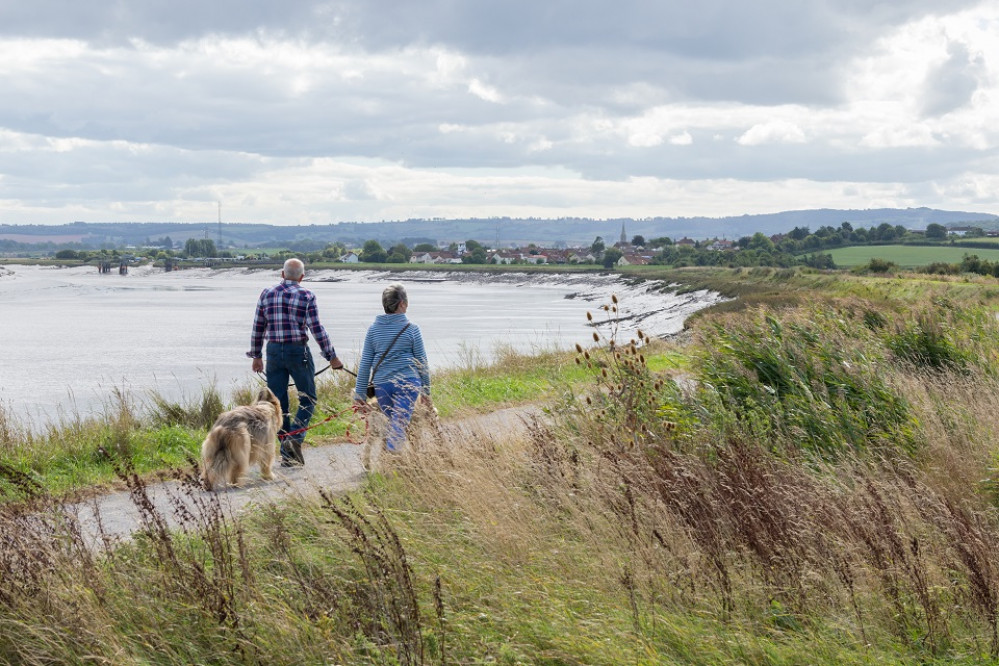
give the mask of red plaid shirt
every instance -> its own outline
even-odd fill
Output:
[[[336,357],[336,352],[325,329],[319,319],[315,296],[311,291],[300,286],[297,281],[285,280],[278,285],[263,290],[257,304],[251,334],[251,349],[246,355],[251,358],[261,358],[264,338],[269,342],[289,343],[307,342],[308,338],[306,330],[310,330],[325,359],[330,360]]]

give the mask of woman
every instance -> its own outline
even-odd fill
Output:
[[[386,443],[388,451],[398,451],[405,441],[406,431],[418,399],[430,407],[430,380],[427,358],[420,329],[407,319],[408,297],[403,284],[391,284],[382,293],[382,303],[385,314],[377,316],[367,332],[359,365],[354,395],[355,402],[360,409],[365,409],[369,383],[374,385],[374,396],[389,421]]]

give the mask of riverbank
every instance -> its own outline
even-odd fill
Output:
[[[427,270],[412,268],[387,270],[339,269],[319,268],[307,271],[305,283],[345,283],[356,282],[384,284],[395,282],[418,284],[504,285],[514,289],[526,287],[560,290],[566,299],[575,299],[592,304],[595,308],[611,302],[612,295],[617,297],[618,314],[611,317],[598,317],[590,324],[595,327],[617,327],[629,334],[640,328],[648,335],[665,339],[681,331],[686,318],[695,312],[730,299],[705,288],[677,294],[684,285],[659,279],[643,279],[631,274],[608,272],[559,272],[552,270],[536,272],[465,270]],[[274,274],[271,269],[203,269],[223,275],[228,271],[236,271],[242,274]]]

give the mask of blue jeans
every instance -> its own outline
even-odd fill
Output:
[[[422,384],[418,376],[400,377],[375,386],[375,394],[379,406],[388,418],[388,431],[386,435],[386,448],[390,451],[398,451],[405,442],[406,434],[406,428],[410,422],[415,406],[420,394]]]
[[[283,421],[279,436],[281,443],[281,456],[284,461],[304,463],[301,447],[306,435],[305,431],[285,437],[287,433],[307,427],[313,415],[316,399],[315,376],[315,366],[308,343],[286,343],[268,342],[266,346],[266,374],[267,384],[281,403]],[[291,421],[289,410],[289,379],[293,381],[298,393],[298,408],[294,421]]]

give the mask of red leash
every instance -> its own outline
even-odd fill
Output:
[[[291,436],[302,433],[322,425],[349,412],[357,413],[361,410],[355,405],[351,406],[327,416],[324,420],[306,427],[297,429],[283,434],[278,434],[279,441]],[[356,441],[351,437],[351,426],[348,424],[345,434],[349,442],[353,444],[359,444],[364,440]],[[365,438],[367,435],[368,425],[366,417],[364,420],[365,428]]]

